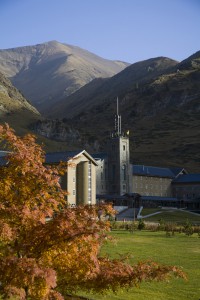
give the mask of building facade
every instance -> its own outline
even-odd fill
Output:
[[[187,171],[182,168],[165,168],[148,166],[140,165],[132,165],[132,187],[134,192],[139,194],[143,196],[151,196],[168,197],[172,197],[172,190],[171,185],[173,180],[179,176],[186,173],[186,172]]]
[[[97,153],[92,155],[93,157],[97,163],[96,172],[96,193],[99,194],[107,194],[108,192],[108,157],[107,153]]]
[[[200,208],[200,174],[186,174],[178,177],[172,181],[172,192],[173,196],[177,198],[180,204],[180,206],[184,208],[195,209],[199,210]]]
[[[111,194],[115,194],[122,195],[126,193],[130,192],[130,161],[129,152],[130,154],[129,147],[129,137],[125,134],[120,132],[120,135],[116,134],[112,136],[111,137],[107,143],[108,163],[108,193]]]
[[[80,152],[59,152],[47,153],[45,163],[48,164],[58,164],[61,162],[67,162],[70,164],[66,168],[65,174],[61,177],[60,182],[62,188],[68,192],[67,200],[70,205],[91,204],[96,204],[96,170],[97,162],[84,150]]]
[[[118,112],[118,99],[117,102],[117,113],[115,116],[115,125],[114,130],[107,141],[104,153],[96,153],[91,156],[98,162],[97,173],[97,180],[96,185],[97,191],[97,195],[102,195],[106,194],[115,195],[122,195],[126,193],[130,192],[130,161],[129,138],[129,132],[124,133],[121,129],[121,117]]]

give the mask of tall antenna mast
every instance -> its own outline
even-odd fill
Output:
[[[118,96],[117,99],[117,114],[115,116],[115,131],[119,137],[121,134],[121,115],[119,115],[119,105]]]

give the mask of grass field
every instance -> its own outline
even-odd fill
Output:
[[[153,209],[149,208],[144,208],[141,213],[142,216],[146,216],[149,214],[151,214],[157,212],[161,212],[161,213],[145,218],[144,217],[144,221],[153,222],[159,222],[160,218],[161,219],[165,222],[175,223],[180,224],[184,224],[186,221],[187,220],[193,224],[195,224],[200,225],[200,214],[194,214],[187,211],[182,210],[170,209],[161,209],[157,208]]]
[[[200,300],[200,239],[196,233],[189,237],[182,233],[181,234],[177,233],[172,237],[166,237],[165,232],[160,232],[136,231],[133,233],[121,230],[122,231],[112,231],[111,234],[116,240],[116,244],[112,244],[109,242],[102,250],[102,255],[107,253],[110,257],[114,258],[120,253],[129,253],[132,255],[131,262],[134,263],[141,260],[151,259],[164,264],[181,266],[188,276],[188,281],[174,278],[169,282],[160,282],[144,283],[138,288],[134,288],[128,291],[120,291],[117,295],[113,294],[108,294],[104,296],[98,295],[83,295],[88,297],[88,299],[101,300],[131,300],[135,299],[140,300]]]

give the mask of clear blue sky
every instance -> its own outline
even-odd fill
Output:
[[[1,30],[0,39],[0,49],[14,48],[19,46],[32,45],[54,40],[64,43],[78,46],[107,59],[116,59],[132,63],[149,58],[160,56],[166,56],[180,61],[186,58],[200,49],[200,0],[0,0],[0,26]]]

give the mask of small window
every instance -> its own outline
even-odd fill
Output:
[[[123,151],[125,151],[125,145],[123,145]]]
[[[124,165],[122,166],[123,174],[123,179],[125,182],[126,178],[126,165]]]
[[[74,196],[76,193],[74,188],[73,193]]]

